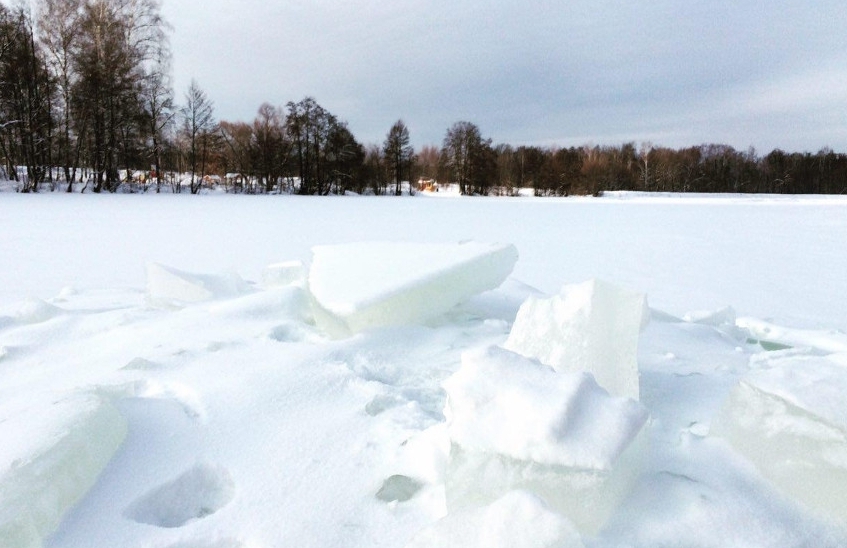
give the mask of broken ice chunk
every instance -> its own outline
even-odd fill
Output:
[[[0,421],[0,439],[4,439],[5,449],[0,455],[0,546],[37,547],[42,545],[42,539],[55,531],[64,515],[90,488],[125,438],[127,431],[126,419],[110,404],[98,396],[82,395],[63,399],[45,407]]]
[[[498,287],[510,274],[517,260],[517,252],[514,246],[471,242],[453,244],[387,243],[363,243],[315,247],[308,280],[318,325],[333,336],[345,336],[373,327],[405,325],[420,323],[438,316],[469,297]]]
[[[219,298],[234,296],[249,292],[249,285],[235,273],[230,273],[219,275],[195,274],[157,263],[148,263],[147,268],[147,298],[153,304],[159,306],[176,306]]]
[[[639,399],[639,379],[637,361],[637,347],[640,330],[649,317],[645,295],[624,289],[599,280],[591,280],[580,284],[564,286],[559,295],[545,299],[530,297],[520,308],[505,347],[526,356],[535,358],[559,371],[587,371],[592,373],[598,384],[615,396]]]
[[[486,504],[513,489],[525,489],[545,499],[550,506],[570,519],[580,531],[594,534],[627,493],[638,474],[643,449],[642,430],[648,415],[641,405],[630,399],[610,397],[587,373],[557,373],[547,366],[500,348],[493,347],[484,351],[468,352],[463,355],[461,368],[443,384],[448,396],[445,410],[451,446],[446,478],[447,503],[450,509]]]
[[[769,360],[768,368],[752,372],[735,387],[711,426],[711,434],[724,438],[740,453],[756,465],[760,472],[785,494],[802,502],[819,513],[847,525],[847,410],[843,404],[847,386],[847,370],[825,356],[789,356]]]
[[[583,544],[578,533],[567,519],[555,513],[541,500],[532,494],[522,491],[511,491],[485,507],[468,509],[449,514],[434,525],[418,533],[405,548],[582,548]]]

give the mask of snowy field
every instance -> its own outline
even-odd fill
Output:
[[[611,194],[599,199],[464,198],[423,195],[411,198],[231,196],[1,194],[0,204],[0,547],[107,546],[173,548],[528,546],[847,546],[847,242],[847,197],[754,197]]]

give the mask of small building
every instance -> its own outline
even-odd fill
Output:
[[[417,190],[420,191],[434,192],[438,192],[438,184],[435,179],[425,178],[420,178],[417,182]]]

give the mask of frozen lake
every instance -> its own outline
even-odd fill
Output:
[[[847,545],[847,407],[842,396],[847,383],[847,197],[657,196],[614,194],[601,198],[348,197],[0,194],[0,545],[18,548],[98,546],[174,548],[371,547],[555,547],[681,546],[834,547]]]

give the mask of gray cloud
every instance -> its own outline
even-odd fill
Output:
[[[662,0],[623,3],[607,0],[558,2],[542,0],[528,2],[447,0],[286,0],[282,2],[209,0],[199,9],[175,0],[164,0],[163,12],[174,25],[175,80],[179,96],[193,76],[214,100],[220,118],[249,120],[263,101],[280,104],[310,95],[346,121],[361,142],[380,142],[395,119],[404,118],[417,145],[440,142],[447,127],[456,120],[471,120],[497,142],[574,145],[648,140],[671,147],[721,141],[740,148],[812,150],[827,146],[842,150],[847,140],[847,33],[847,13],[841,0],[821,0],[813,5],[796,0],[699,2]]]

